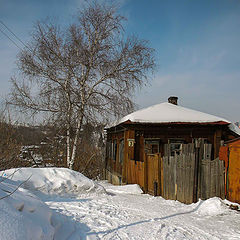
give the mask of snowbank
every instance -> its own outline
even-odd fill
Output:
[[[105,188],[107,192],[114,193],[131,194],[142,194],[143,192],[139,185],[137,184],[131,184],[119,186],[116,186],[108,183],[104,181],[101,181],[100,184]]]
[[[12,179],[19,182],[23,181],[30,177],[30,179],[25,183],[24,183],[23,187],[29,190],[34,191],[38,190],[46,194],[57,195],[72,195],[76,196],[82,194],[87,194],[94,193],[98,194],[105,193],[105,189],[101,186],[95,182],[89,179],[82,174],[78,172],[69,169],[63,168],[22,168],[17,170],[15,169],[5,170],[5,176],[9,176],[15,171],[16,171],[13,176]]]
[[[225,204],[223,200],[217,197],[213,197],[213,198],[208,199],[204,201],[200,200],[199,201],[199,207],[196,212],[197,214],[205,216],[209,215],[210,216],[214,216],[219,215],[224,213],[229,212],[229,207]]]
[[[52,210],[34,194],[40,193],[38,196],[46,196],[41,194],[42,192],[47,195],[53,195],[76,196],[90,194],[97,194],[106,193],[105,189],[101,186],[80,173],[64,168],[22,168],[20,169],[10,169],[0,173],[4,177],[0,177],[0,198],[5,196],[14,191],[15,191],[12,195],[0,200],[0,239],[9,240],[28,240],[32,239],[37,240],[48,240],[52,239],[63,240],[73,237],[74,240],[75,226],[75,222],[71,221],[65,216],[58,213]],[[26,182],[23,181],[29,178]]]
[[[51,224],[52,210],[49,209],[49,207],[34,195],[27,190],[20,187],[15,193],[11,195],[6,198],[0,200],[0,227],[1,239],[8,240],[24,240],[37,239],[35,240],[53,239],[54,233],[54,228]],[[18,184],[13,181],[6,180],[0,183],[0,198],[4,197],[17,188]],[[0,177],[1,182],[3,178]]]

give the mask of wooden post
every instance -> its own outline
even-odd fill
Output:
[[[162,193],[161,190],[161,184],[162,186],[161,181],[161,155],[159,152],[158,157],[158,194],[160,197]]]
[[[122,183],[126,184],[127,182],[127,174],[128,158],[128,144],[127,140],[128,136],[128,132],[126,129],[124,132],[124,157],[123,161],[122,176]]]
[[[148,170],[147,167],[148,167],[147,163],[148,159],[147,158],[147,154],[144,154],[144,192],[147,193],[148,189],[148,178],[147,180],[148,176],[147,174]]]
[[[200,143],[200,139],[196,139],[195,142],[195,147],[196,151],[195,153],[196,155],[195,160],[194,173],[194,177],[193,194],[193,202],[195,202],[196,203],[198,199],[197,200],[198,192],[198,183],[199,167],[199,155]]]
[[[216,159],[219,155],[219,150],[221,145],[221,141],[222,131],[221,129],[217,129],[214,134],[214,159]]]

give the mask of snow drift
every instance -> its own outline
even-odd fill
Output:
[[[130,184],[118,186],[119,185],[113,185],[109,183],[106,181],[101,181],[100,184],[105,188],[107,192],[111,193],[128,194],[142,194],[143,192],[139,185],[137,184]]]
[[[207,216],[207,215],[212,216],[220,215],[224,213],[229,212],[229,207],[225,204],[223,200],[217,197],[213,197],[213,198],[208,199],[204,201],[202,200],[198,200],[200,201],[199,204],[200,206],[196,212],[200,215]]]
[[[7,197],[0,200],[0,239],[9,240],[32,240],[30,239],[42,240],[59,239],[57,240],[68,239],[75,231],[75,223],[72,222],[64,216],[51,210],[39,197],[43,197],[42,192],[47,196],[52,195],[58,195],[75,197],[93,194],[97,195],[98,194],[106,193],[105,189],[101,186],[80,173],[64,168],[22,168],[18,169],[10,169],[0,173],[3,177],[0,177],[0,198]],[[13,192],[13,194],[8,195]]]
[[[30,178],[27,182],[23,184],[23,187],[29,190],[33,191],[37,190],[46,194],[55,195],[69,195],[76,196],[82,194],[98,194],[105,193],[105,189],[101,186],[95,182],[89,179],[82,174],[81,173],[64,168],[22,168],[17,170],[15,169],[6,170],[4,174],[7,177],[13,174],[12,181],[13,180],[20,182],[25,180],[30,177]],[[14,170],[15,172],[13,175]]]
[[[53,239],[54,233],[54,228],[51,224],[52,210],[36,196],[27,190],[22,188],[18,188],[18,190],[11,195],[5,198],[0,200],[0,227],[1,239],[8,240],[24,240],[37,239],[35,240]],[[0,184],[0,198],[7,196],[11,192],[17,189],[18,185],[16,182],[4,179],[0,177],[0,181],[2,181]]]

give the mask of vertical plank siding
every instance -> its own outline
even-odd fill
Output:
[[[225,175],[225,182],[226,180],[225,189],[225,193],[227,197],[227,199],[233,202],[239,203],[240,205],[240,138],[228,142],[226,146],[221,146],[220,149],[219,157],[225,164],[225,170],[226,168]],[[220,171],[222,171],[222,166],[220,166]]]
[[[147,193],[154,195],[160,195],[162,190],[161,189],[161,164],[159,154],[154,154],[152,155],[146,155],[145,158],[144,162],[140,161],[130,160],[128,160],[127,173],[127,183],[130,184],[135,184],[135,183],[139,184],[142,189]]]
[[[193,203],[194,177],[195,161],[196,155],[194,151],[194,144],[183,144],[182,151],[179,155],[175,154],[175,156],[169,156],[169,150],[169,143],[164,146],[165,151],[168,155],[163,157],[162,160],[163,175],[162,177],[163,185],[162,196],[167,199],[177,200],[184,203]],[[224,188],[224,162],[217,158],[211,161],[211,144],[200,144],[199,155],[199,161],[197,199],[205,199],[210,198],[216,196],[223,198],[225,197]]]
[[[201,162],[200,166],[201,166],[200,170],[201,174],[201,178],[199,180],[199,186],[200,190],[197,198],[206,199],[216,196],[222,198],[226,197],[225,196],[224,171],[224,162],[217,158],[213,160],[206,159],[202,159]]]
[[[240,142],[238,145],[232,146],[229,147],[229,158],[228,177],[228,199],[235,202],[240,203]]]
[[[131,160],[128,161],[127,172],[127,183],[130,184],[139,184],[140,186],[140,187],[144,188],[144,180],[145,176],[144,169],[144,162],[137,161]]]

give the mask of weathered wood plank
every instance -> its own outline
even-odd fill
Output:
[[[193,199],[194,178],[195,160],[196,156],[193,142],[192,144],[182,144],[182,150],[180,155],[170,156],[169,144],[165,144],[164,149],[165,153],[169,153],[169,155],[165,155],[162,159],[161,165],[162,171],[161,177],[162,181],[162,196],[167,199],[176,199],[179,201],[187,203],[192,203]],[[224,197],[224,167],[222,162],[217,159],[211,161],[212,144],[204,144],[202,139],[200,140],[199,159],[198,186],[198,193],[197,198],[206,199],[215,196]]]
[[[225,197],[225,174],[224,161],[219,160],[220,164],[219,170],[220,172],[220,196],[223,200]]]
[[[190,156],[190,160],[189,158],[190,164],[190,175],[189,180],[190,178],[189,184],[190,182],[189,187],[189,192],[190,190],[189,197],[189,203],[192,203],[193,199],[193,190],[194,180],[194,176],[195,160],[195,155],[196,154],[192,153],[188,156]]]
[[[161,181],[160,179],[161,183],[161,191],[160,195],[163,196],[164,187],[162,186],[164,186],[163,183],[163,178],[164,180],[163,173],[164,173],[163,170],[163,157],[161,157],[160,160],[161,164],[160,165],[161,173],[160,177],[161,175]]]
[[[177,160],[177,174],[176,178],[177,194],[176,199],[179,201],[183,200],[182,199],[181,195],[182,191],[182,173],[181,164],[181,160],[179,157]]]
[[[173,159],[172,164],[173,175],[172,176],[172,199],[176,200],[177,198],[177,157],[176,155]]]
[[[184,154],[182,157],[182,172],[183,170],[182,179],[183,190],[182,195],[182,201],[185,203],[189,202],[188,201],[189,196],[188,192],[189,184],[188,167],[189,158],[188,154]]]
[[[220,177],[219,166],[220,162],[219,164],[219,160],[218,158],[214,160],[215,162],[215,166],[216,175],[215,177],[216,185],[215,189],[216,187],[216,196],[220,197]]]

